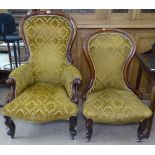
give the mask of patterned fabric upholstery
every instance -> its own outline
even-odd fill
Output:
[[[67,92],[69,97],[71,98],[72,96],[72,86],[73,80],[77,78],[82,79],[82,77],[79,71],[73,66],[68,64],[68,65],[65,66],[61,74],[61,83],[65,88]]]
[[[90,55],[94,65],[95,71],[95,79],[93,88],[90,92],[97,91],[107,88],[111,88],[126,89],[122,78],[122,72],[123,64],[128,55],[130,51],[131,47],[129,40],[122,36],[123,35],[116,34],[112,34],[106,33],[108,34],[102,34],[94,36],[89,42],[89,47]]]
[[[151,110],[141,102],[141,100],[135,95],[131,92],[126,90],[122,90],[110,88],[100,91],[96,92],[95,92],[89,95],[85,103],[84,102],[83,113],[87,119],[88,118],[92,119],[96,122],[110,123],[113,124],[120,124],[132,122],[139,122],[144,119],[147,118],[149,118],[152,114]]]
[[[37,122],[46,122],[54,120],[62,119],[67,120],[71,115],[76,115],[77,111],[77,106],[71,102],[72,95],[72,84],[74,79],[77,78],[81,79],[81,75],[79,71],[67,61],[67,52],[70,40],[73,38],[75,31],[72,26],[70,21],[66,18],[62,16],[56,15],[46,15],[37,15],[29,17],[24,21],[23,27],[23,31],[30,53],[30,58],[27,64],[23,65],[15,70],[10,74],[10,78],[14,78],[16,82],[16,98],[8,104],[4,106],[2,111],[3,115],[8,116],[12,118],[22,119]]]
[[[86,118],[92,119],[96,122],[119,124],[137,122],[139,122],[146,118],[149,118],[152,114],[151,110],[141,102],[141,100],[127,88],[124,82],[123,75],[123,68],[124,63],[128,56],[132,48],[132,44],[131,44],[129,39],[120,33],[116,32],[103,32],[96,34],[89,39],[88,44],[88,48],[89,54],[93,63],[94,68],[95,72],[95,79],[92,87],[87,95],[87,99],[84,104],[83,109],[83,113]]]
[[[17,68],[16,70],[12,71],[10,75],[9,76],[10,78],[14,78],[16,82],[16,96],[20,95],[26,88],[34,83],[34,79],[32,73],[31,67],[30,66],[28,62],[27,64],[25,64]]]
[[[33,16],[27,20],[26,21],[24,25],[24,31],[27,42],[29,46],[31,57],[30,62],[29,62],[31,66],[33,75],[35,82],[50,82],[54,84],[62,83],[61,82],[61,74],[63,67],[67,64],[66,55],[67,49],[67,45],[71,36],[71,26],[69,21],[63,17],[59,16],[52,16],[45,15],[41,16]]]
[[[76,115],[77,111],[77,105],[71,102],[71,101],[68,97],[63,87],[55,86],[51,84],[47,83],[38,83],[26,89],[22,94],[17,97],[10,103],[4,106],[3,111],[4,115],[9,116],[16,119],[22,119],[39,123],[52,121],[55,120],[68,120],[70,116]]]

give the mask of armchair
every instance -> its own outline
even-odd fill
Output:
[[[70,125],[69,130],[73,140],[76,134],[75,127],[77,123],[78,99],[77,90],[79,85],[81,81],[81,75],[79,71],[72,65],[71,48],[72,43],[74,39],[76,32],[76,26],[74,21],[67,15],[51,13],[34,13],[25,17],[20,24],[21,33],[26,45],[30,52],[30,57],[28,62],[11,72],[7,81],[7,83],[11,85],[11,90],[9,96],[7,100],[7,104],[3,107],[2,112],[5,119],[5,123],[8,128],[8,134],[13,138],[15,134],[15,125],[12,119],[21,119],[38,123],[42,123],[49,122],[57,120],[69,120]]]
[[[139,98],[141,95],[141,93],[136,91],[128,81],[128,77],[127,74],[129,65],[135,53],[136,46],[134,41],[130,35],[125,32],[120,30],[110,29],[103,29],[90,34],[85,39],[83,47],[85,58],[88,64],[90,71],[90,77],[89,82],[87,88],[83,92],[82,98],[84,102],[83,107],[83,114],[86,119],[87,134],[86,135],[87,140],[90,141],[92,136],[93,130],[93,126],[94,122],[100,123],[117,124],[140,123],[138,130],[138,141],[140,141],[144,138],[148,138],[150,133],[152,122],[153,115],[154,111],[154,90],[153,92],[150,107],[147,107]]]

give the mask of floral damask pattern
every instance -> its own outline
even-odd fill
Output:
[[[106,32],[104,33],[96,34],[89,40],[88,45],[89,54],[93,63],[95,72],[95,79],[93,85],[91,89],[87,95],[87,99],[84,104],[83,109],[83,113],[86,118],[91,119],[96,122],[108,123],[115,124],[120,124],[134,122],[139,122],[144,119],[148,118],[152,115],[152,111],[146,106],[142,103],[140,99],[129,90],[127,88],[124,83],[123,74],[122,76],[123,71],[123,67],[124,63],[130,52],[132,48],[131,44],[128,38],[119,33],[112,33]]]
[[[152,115],[152,111],[145,105],[144,105],[138,97],[131,92],[126,90],[122,90],[110,88],[109,89],[105,89],[101,91],[95,92],[89,95],[85,103],[84,102],[83,113],[87,118],[93,119],[96,122],[101,122],[115,124],[123,124],[131,122],[139,122],[144,119],[147,118],[148,118]]]
[[[25,64],[16,69],[11,73],[9,77],[15,79],[16,83],[16,98],[9,103],[4,106],[2,111],[3,115],[18,119],[22,119],[35,122],[47,122],[55,120],[67,120],[71,116],[76,115],[78,110],[77,105],[71,102],[72,96],[72,83],[75,78],[81,78],[80,72],[73,66],[67,62],[67,52],[68,44],[72,36],[71,35],[72,31],[74,31],[70,22],[67,18],[57,15],[35,15],[37,16],[32,16],[26,19],[23,26],[24,35],[30,52],[30,58],[27,64]]]
[[[72,89],[73,79],[79,78],[78,79],[82,80],[82,77],[79,71],[73,66],[68,64],[69,65],[65,65],[61,75],[61,84],[64,85],[65,88],[67,92],[69,97],[72,98]]]
[[[26,88],[34,83],[34,79],[32,73],[31,67],[30,67],[29,63],[22,65],[15,70],[11,72],[11,75],[10,73],[9,78],[11,78],[15,79],[16,83],[16,96],[19,96]]]
[[[63,66],[67,64],[67,61],[66,56],[68,43],[71,37],[71,31],[72,33],[71,24],[66,18],[59,16],[49,16],[43,15],[45,16],[33,16],[26,21],[24,25],[24,31],[27,42],[29,46],[31,56],[30,63],[32,69],[34,80],[37,82],[50,82],[54,84],[57,84],[61,82],[61,73],[63,69]]]
[[[101,34],[94,37],[89,41],[89,49],[91,58],[94,65],[95,71],[95,79],[92,91],[98,91],[107,88],[111,88],[126,89],[123,82],[122,75],[123,64],[125,60],[129,54],[131,47],[129,40],[124,37],[121,35],[116,34],[112,34],[106,33],[108,34]]]
[[[38,83],[34,85],[27,88],[22,94],[17,97],[10,103],[4,106],[3,110],[3,114],[4,114],[13,118],[18,119],[22,119],[39,123],[52,121],[55,120],[68,120],[70,116],[76,115],[78,109],[76,104],[72,103],[68,96],[67,95],[63,87],[57,86],[53,86],[52,84],[46,83]]]

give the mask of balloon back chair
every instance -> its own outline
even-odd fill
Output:
[[[11,91],[7,100],[7,102],[2,109],[2,113],[5,119],[5,123],[8,128],[7,134],[13,138],[15,133],[15,125],[12,119],[20,119],[34,122],[39,123],[44,123],[59,120],[69,120],[70,124],[69,128],[72,139],[76,134],[75,127],[77,123],[78,99],[77,90],[81,80],[81,74],[72,64],[71,46],[76,34],[76,27],[75,23],[73,19],[67,15],[62,14],[37,12],[28,15],[21,21],[20,26],[20,30],[25,43],[30,52],[30,57],[27,63],[23,65],[11,72],[7,81],[7,83],[11,85]]]
[[[90,141],[92,136],[93,130],[93,126],[94,122],[101,123],[115,124],[140,123],[138,130],[138,141],[141,141],[142,138],[148,138],[150,133],[151,128],[154,109],[154,90],[153,92],[150,107],[147,107],[139,98],[141,95],[141,93],[135,90],[129,82],[127,76],[129,65],[135,53],[136,48],[135,43],[133,39],[130,35],[123,31],[114,29],[105,29],[89,34],[86,38],[83,47],[84,54],[90,70],[90,77],[87,88],[83,91],[83,95],[82,97],[84,101],[83,108],[83,114],[86,119],[86,126],[88,131],[85,137]]]

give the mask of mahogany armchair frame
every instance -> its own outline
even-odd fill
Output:
[[[71,48],[76,35],[76,24],[75,22],[69,15],[61,13],[55,13],[47,11],[41,11],[37,12],[33,12],[30,14],[29,14],[22,18],[21,22],[20,23],[20,33],[22,37],[26,47],[27,50],[28,48],[28,62],[30,57],[29,47],[26,41],[26,39],[24,33],[23,27],[24,23],[27,19],[32,17],[35,16],[41,16],[45,15],[50,16],[60,16],[65,18],[70,21],[71,28],[72,28],[70,40],[69,40],[67,48],[66,55],[68,63],[73,64],[72,53]],[[74,103],[78,104],[79,100],[78,92],[78,88],[81,83],[81,81],[79,78],[75,78],[73,81],[72,86],[72,96],[71,101]],[[15,94],[16,88],[16,84],[15,79],[11,78],[10,78],[6,80],[6,82],[11,88],[10,92],[7,98],[6,104],[9,104],[16,96],[16,92]],[[10,117],[4,116],[5,120],[5,124],[7,127],[8,128],[7,132],[8,136],[9,134],[13,139],[15,134],[15,129],[16,127],[14,122]],[[77,124],[77,116],[71,116],[69,119],[69,129],[72,140],[76,136],[77,132],[76,133],[75,127]]]

